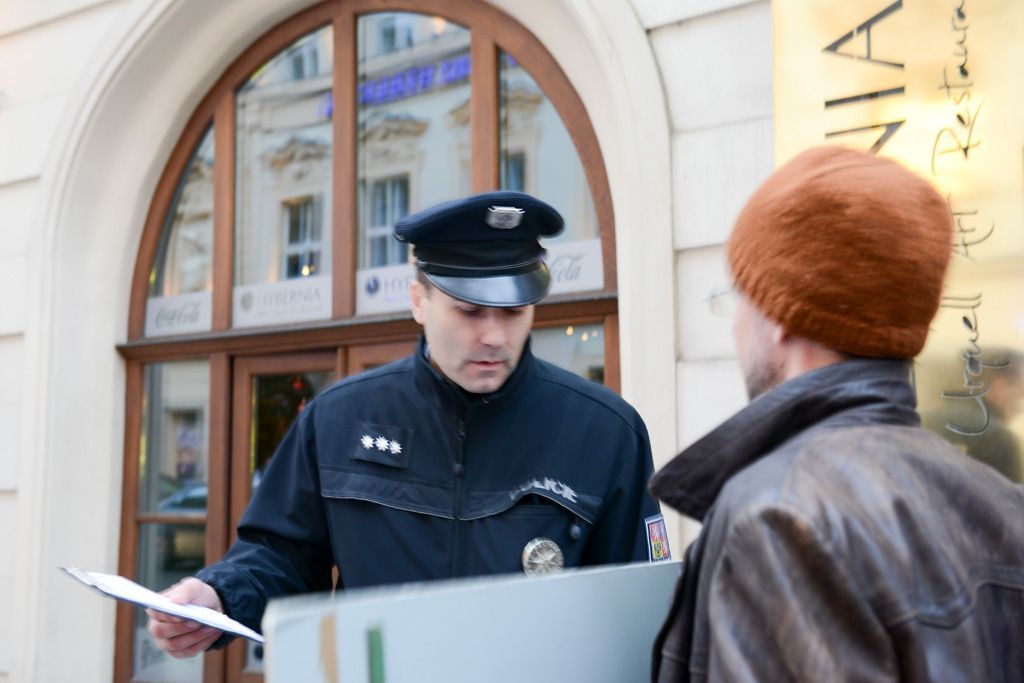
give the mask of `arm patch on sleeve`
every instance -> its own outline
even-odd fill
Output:
[[[654,562],[670,560],[671,556],[667,531],[663,515],[659,514],[645,518],[645,523],[648,549],[649,561]]]

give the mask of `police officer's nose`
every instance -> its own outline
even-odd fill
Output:
[[[489,347],[501,347],[505,345],[507,341],[507,334],[501,318],[501,312],[496,310],[488,310],[482,322],[482,328],[480,331],[480,343]]]

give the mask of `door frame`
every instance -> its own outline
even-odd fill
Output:
[[[255,387],[255,378],[264,375],[309,372],[328,372],[334,374],[334,381],[338,379],[337,352],[329,351],[242,357],[235,358],[232,376],[231,450],[229,470],[229,526],[231,530],[228,547],[235,542],[238,524],[251,496],[249,461],[250,437],[252,425],[252,393]]]
[[[357,345],[348,347],[347,368],[346,376],[359,374],[371,368],[411,355],[417,347],[417,340],[379,344]]]
[[[229,471],[228,549],[237,538],[237,527],[251,497],[250,444],[253,415],[252,400],[257,376],[307,372],[330,372],[336,382],[339,374],[339,351],[329,350],[254,356],[234,357],[231,381],[232,409],[230,417],[230,429],[231,437]],[[228,681],[263,682],[263,674],[245,673],[247,647],[244,639],[238,639],[226,649],[226,672]]]

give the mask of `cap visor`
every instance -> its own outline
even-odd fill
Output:
[[[439,289],[454,298],[476,305],[491,307],[517,307],[538,303],[547,293],[550,286],[550,272],[545,264],[541,263],[537,269],[522,274],[485,277],[457,277],[426,274],[427,279]]]

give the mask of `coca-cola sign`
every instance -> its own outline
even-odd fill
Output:
[[[583,256],[579,253],[567,253],[559,256],[553,260],[548,264],[552,275],[553,282],[564,283],[572,283],[579,280],[584,270]]]
[[[208,331],[211,326],[212,294],[208,291],[165,297],[152,297],[147,300],[145,332],[146,336],[166,336]]]
[[[604,285],[601,245],[598,239],[548,245],[546,261],[552,276],[551,294],[596,290],[602,289]]]

